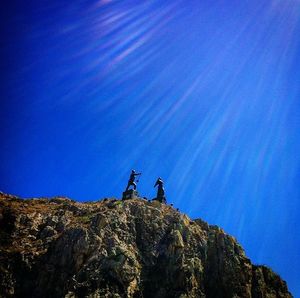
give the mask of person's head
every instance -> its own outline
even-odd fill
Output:
[[[133,168],[131,172],[134,173],[135,173],[135,170]]]

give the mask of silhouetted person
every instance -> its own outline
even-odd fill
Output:
[[[156,182],[154,186],[154,187],[158,186],[157,194],[157,198],[164,198],[165,194],[164,188],[163,185],[164,184],[163,180],[159,177]]]
[[[135,170],[132,170],[130,176],[128,183],[128,184],[125,191],[128,191],[129,187],[132,186],[133,186],[134,190],[136,190],[137,184],[136,186],[135,180],[136,176],[138,176],[142,174],[140,173],[136,173]]]

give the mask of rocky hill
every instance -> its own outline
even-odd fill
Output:
[[[113,199],[107,199],[90,203],[78,203],[67,198],[37,199],[23,200],[13,196],[0,193],[0,297],[182,297],[291,297],[285,282],[268,267],[252,265],[237,241],[218,227],[209,225],[200,219],[192,220],[169,205],[138,199],[122,201]]]

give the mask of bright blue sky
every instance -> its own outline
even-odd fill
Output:
[[[238,239],[253,262],[270,266],[286,280],[295,297],[300,297],[299,269],[300,265],[299,199],[300,135],[300,0],[262,0],[240,1],[235,0],[171,1],[52,1],[17,1],[1,10],[1,26],[3,30],[1,41],[0,166],[0,190],[25,197],[65,195],[79,201],[94,200],[104,197],[120,197],[132,168],[143,172],[139,186],[140,194],[151,198],[156,194],[153,185],[158,176],[164,178],[168,201],[193,218],[200,217],[212,224],[219,225]]]

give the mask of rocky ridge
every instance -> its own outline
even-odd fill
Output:
[[[15,196],[0,193],[0,297],[178,297],[182,298],[189,297],[292,297],[288,291],[286,283],[270,269],[264,266],[253,265],[235,239],[216,226],[209,225],[200,219],[192,220],[172,207],[158,202],[139,199],[122,201],[114,199],[104,199],[100,201],[88,203],[79,203],[69,199],[59,197],[48,199],[44,198],[23,200]]]

